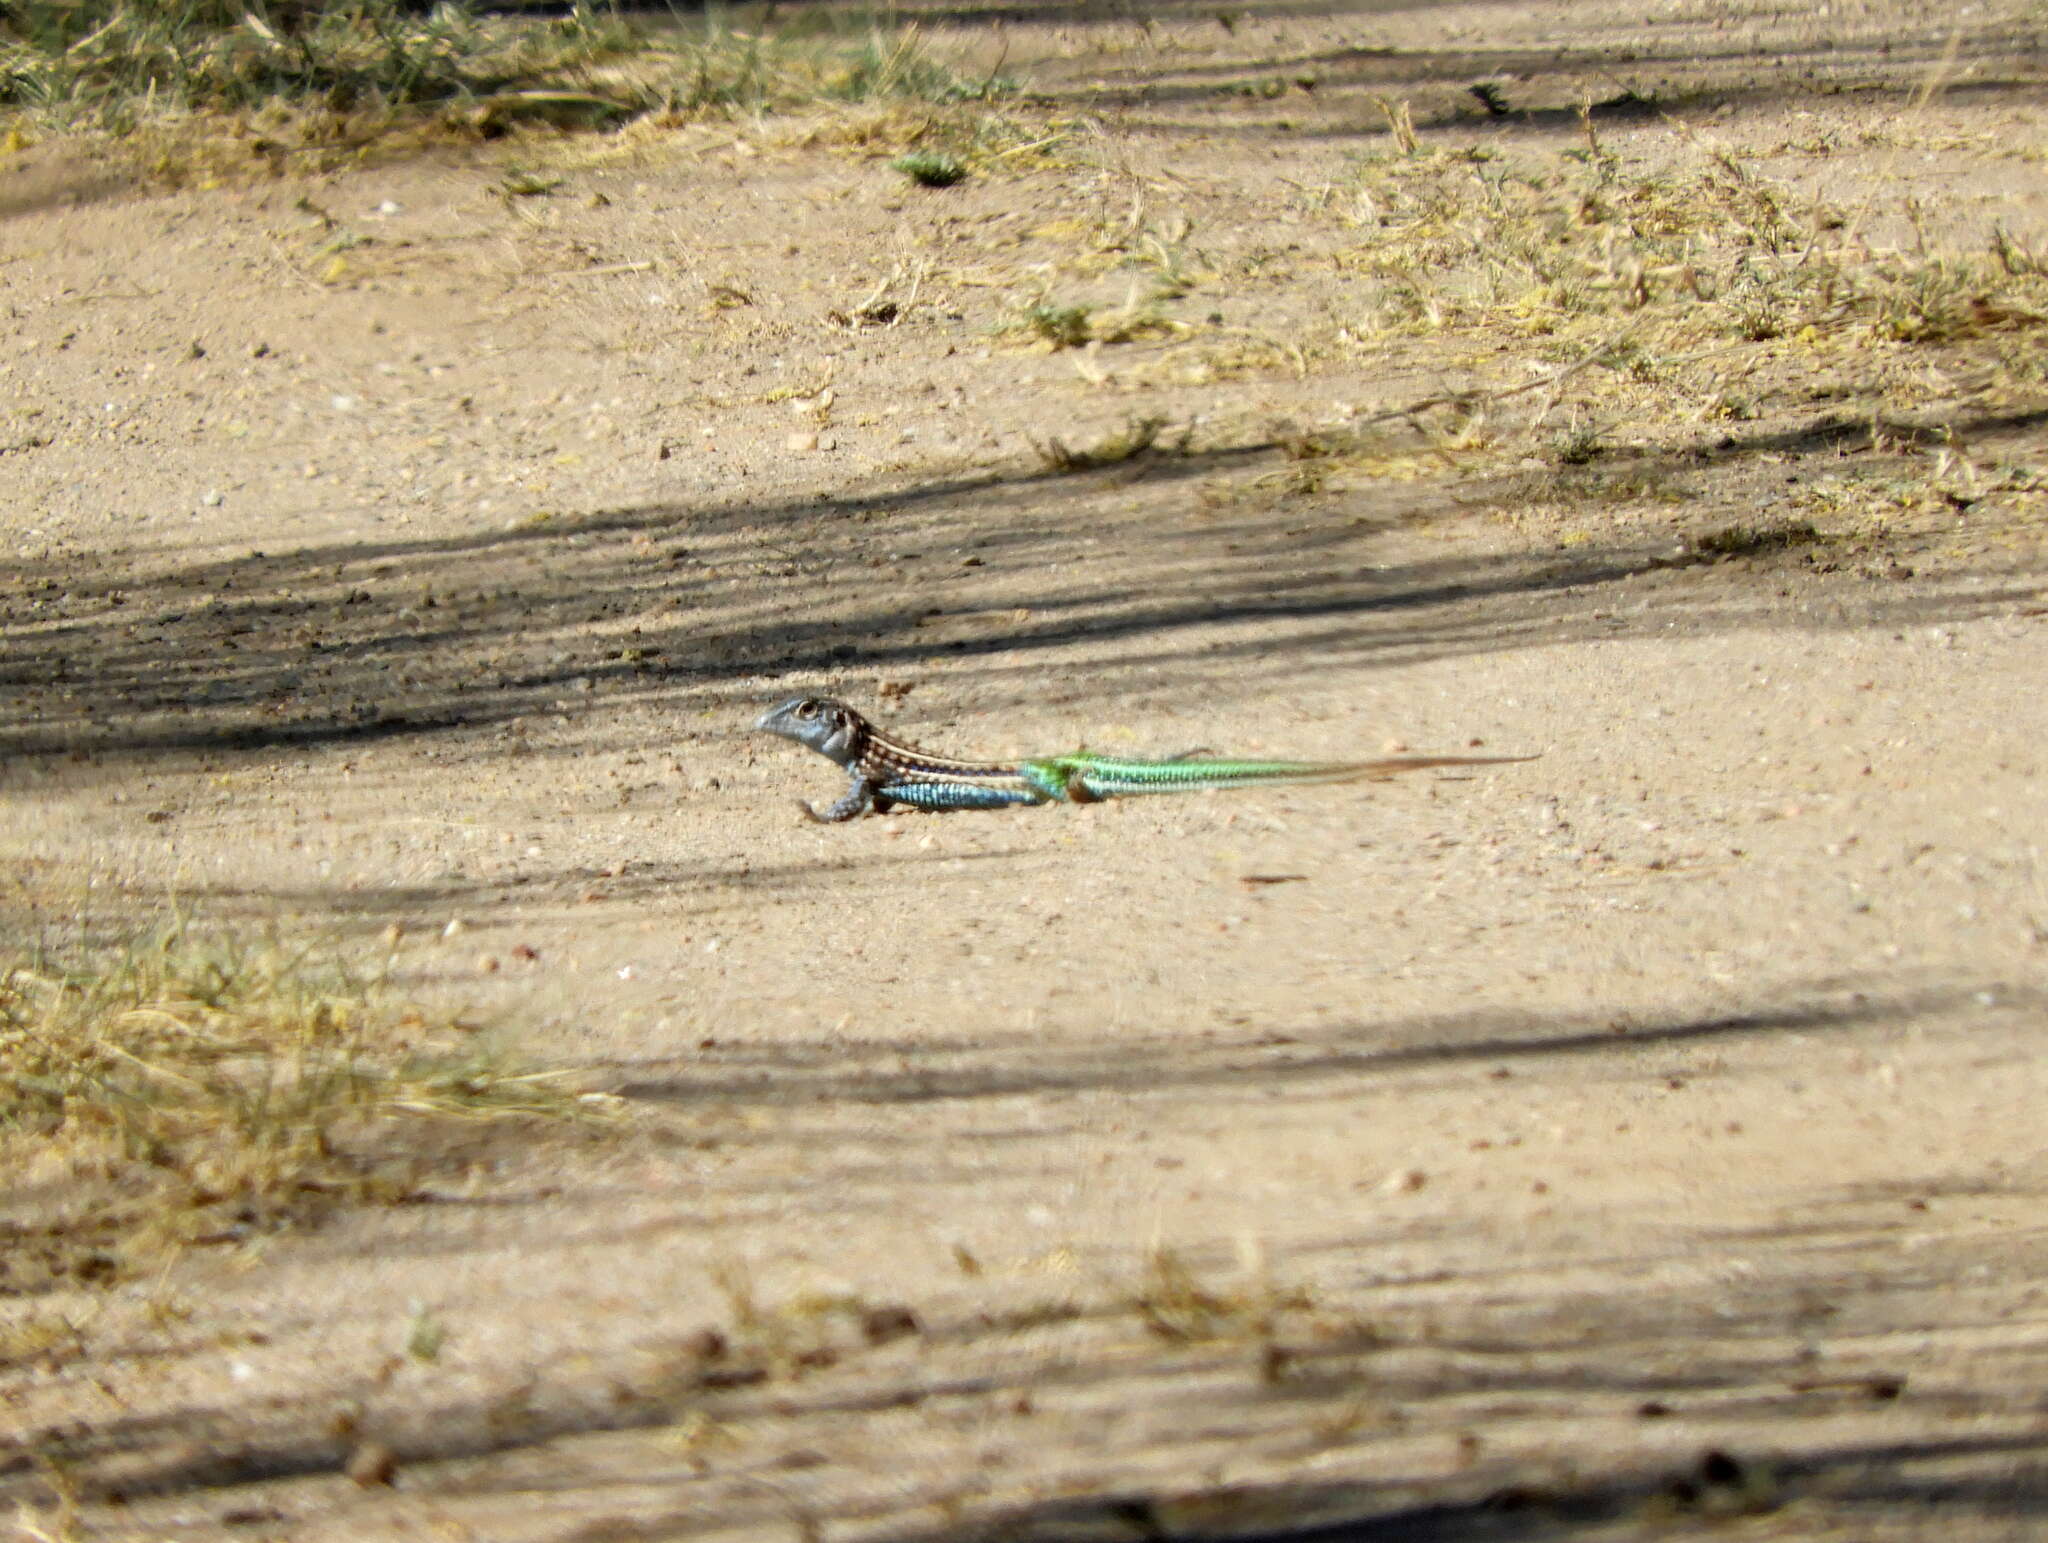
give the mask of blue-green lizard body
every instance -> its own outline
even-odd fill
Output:
[[[765,713],[755,727],[799,742],[846,767],[851,781],[845,795],[823,812],[801,805],[809,818],[830,824],[848,820],[871,808],[881,813],[896,803],[929,810],[989,810],[1057,802],[1087,803],[1137,794],[1382,778],[1432,767],[1498,764],[1534,757],[1408,757],[1362,762],[1321,762],[1187,757],[1152,759],[1100,755],[1088,751],[1009,762],[965,760],[933,754],[884,735],[849,705],[824,697],[797,697]]]

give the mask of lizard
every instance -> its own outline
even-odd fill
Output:
[[[934,811],[1001,809],[1058,802],[1086,803],[1143,793],[1387,778],[1402,772],[1436,767],[1503,764],[1536,757],[1417,756],[1358,762],[1323,762],[1207,758],[1194,755],[1153,759],[1101,755],[1086,751],[1008,761],[970,760],[937,754],[888,736],[846,703],[824,696],[798,696],[764,713],[754,727],[796,741],[845,767],[850,779],[846,793],[822,812],[800,801],[805,816],[819,823],[841,823],[872,809],[880,814],[898,804]]]

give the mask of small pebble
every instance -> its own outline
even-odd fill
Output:
[[[387,1446],[377,1441],[367,1441],[359,1444],[351,1453],[343,1469],[347,1477],[359,1486],[366,1488],[392,1485],[398,1466],[397,1455]]]
[[[921,1332],[921,1325],[914,1311],[907,1306],[891,1304],[872,1308],[864,1313],[862,1320],[863,1333],[869,1343],[877,1345]]]
[[[680,1347],[684,1354],[699,1360],[717,1360],[725,1355],[728,1347],[725,1337],[716,1329],[705,1327],[685,1336]]]

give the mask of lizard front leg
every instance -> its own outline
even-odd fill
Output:
[[[810,820],[817,823],[840,823],[853,819],[875,804],[879,783],[858,773],[853,773],[846,794],[821,813],[806,802],[799,801],[799,806]]]

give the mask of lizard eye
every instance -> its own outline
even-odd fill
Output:
[[[815,718],[819,715],[820,704],[814,700],[805,700],[795,708],[795,717],[806,720]]]

